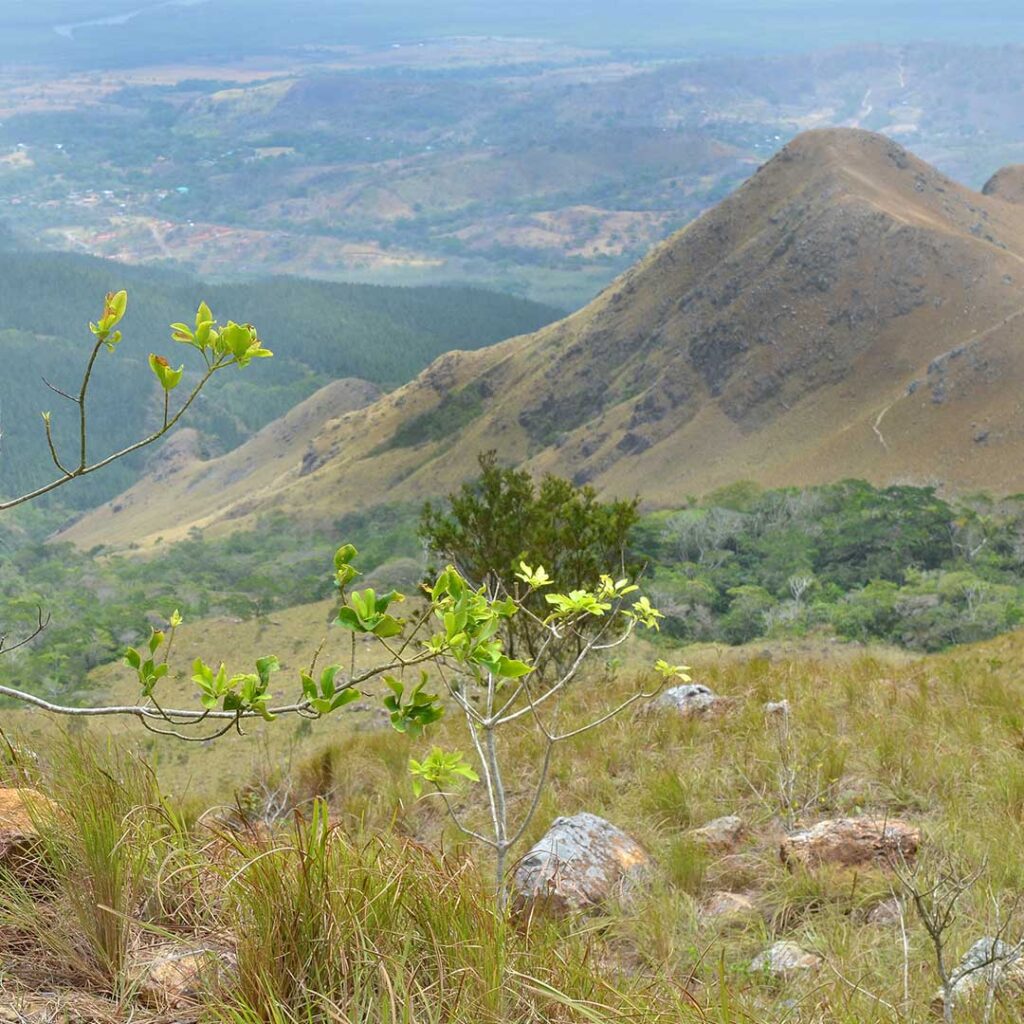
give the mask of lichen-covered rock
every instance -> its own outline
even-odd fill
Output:
[[[792,941],[779,941],[757,956],[751,963],[751,969],[756,972],[763,972],[779,978],[788,978],[818,969],[822,963],[822,958],[816,954],[808,952]]]
[[[758,911],[752,899],[744,894],[727,891],[716,891],[708,898],[700,908],[699,915],[702,920],[713,921],[718,924],[740,923],[757,915]]]
[[[649,866],[649,857],[636,841],[608,821],[589,813],[582,813],[569,817],[558,817],[541,840],[530,849],[517,866],[512,883],[512,904],[519,913],[543,911],[557,915],[594,908],[613,898],[627,894]]]
[[[727,702],[704,684],[692,683],[671,687],[663,691],[654,702],[653,707],[664,710],[673,710],[688,718],[708,714],[709,712],[721,710]]]
[[[31,788],[0,788],[0,866],[23,881],[37,878],[40,872],[39,849],[39,835],[37,829],[37,821],[56,812],[56,805],[44,795]]]
[[[692,840],[709,851],[726,853],[734,850],[739,844],[743,837],[745,830],[745,824],[742,818],[736,815],[731,815],[715,819],[698,828],[690,830],[689,835]]]
[[[197,1002],[203,993],[215,985],[228,964],[228,955],[215,949],[172,943],[166,943],[147,951],[134,967],[141,979],[138,990],[139,998],[149,1006],[164,1009],[180,1009]]]
[[[801,865],[810,868],[822,865],[832,865],[840,867],[860,867],[872,864],[885,867],[901,861],[913,861],[920,844],[920,830],[898,819],[885,820],[865,817],[826,820],[806,829],[790,834],[780,844],[780,857],[787,866]]]
[[[970,1001],[972,996],[986,991],[991,984],[1001,1001],[1011,1000],[1018,1006],[1024,1003],[1024,954],[1020,947],[991,937],[983,937],[975,942],[967,951],[951,974],[953,1003],[958,1006]],[[945,996],[940,988],[933,998],[931,1006],[934,1013],[942,1015],[945,1005]]]

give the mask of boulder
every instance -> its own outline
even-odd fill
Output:
[[[951,973],[953,988],[952,995],[954,1004],[959,1005],[986,991],[989,985],[994,984],[997,996],[1004,1001],[1008,999],[1019,1005],[1024,999],[1024,949],[1019,945],[1013,945],[991,937],[982,937],[971,946]],[[933,998],[931,1006],[934,1013],[942,1015],[945,1005],[945,995],[940,988]]]
[[[39,852],[39,834],[36,827],[37,821],[56,812],[57,806],[48,798],[32,788],[0,788],[0,866],[22,881],[37,880],[41,871]]]
[[[691,683],[671,687],[663,691],[655,700],[652,706],[657,709],[676,711],[685,718],[695,717],[722,710],[729,702],[717,695],[705,684]]]
[[[895,897],[891,897],[874,905],[867,913],[866,920],[869,924],[886,927],[899,925],[901,919],[903,915],[901,901]]]
[[[821,957],[805,950],[794,942],[788,941],[779,941],[757,956],[751,963],[751,970],[760,973],[766,973],[778,978],[789,978],[818,969],[823,962]]]
[[[826,820],[806,829],[792,833],[783,840],[780,847],[780,859],[788,866],[801,865],[810,869],[821,865],[832,865],[845,868],[871,865],[888,866],[895,860],[912,861],[920,844],[920,830],[898,819],[885,820],[865,817]]]
[[[778,701],[764,703],[763,710],[767,716],[777,716],[783,718],[789,717],[791,710],[789,699],[783,699]]]
[[[140,979],[138,994],[140,1000],[148,1006],[163,1009],[180,1009],[196,1003],[204,992],[216,984],[223,970],[229,965],[227,955],[213,948],[168,942],[147,950],[135,965],[134,971]]]
[[[602,818],[586,812],[556,819],[544,837],[530,849],[518,864],[512,881],[512,901],[517,913],[531,913],[540,910],[559,915],[598,907],[609,900],[627,894],[649,867],[650,859],[643,849],[627,834]]]
[[[742,818],[736,815],[731,815],[715,819],[698,828],[690,830],[689,835],[694,841],[708,850],[714,852],[727,853],[733,851],[739,844],[745,832],[745,824]]]
[[[758,912],[754,902],[747,896],[741,893],[726,891],[715,891],[702,905],[699,912],[699,917],[705,921],[714,921],[719,924],[740,923],[744,920],[756,916]]]

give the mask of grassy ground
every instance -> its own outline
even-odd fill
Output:
[[[61,826],[57,896],[44,903],[0,899],[0,952],[8,990],[75,986],[122,1020],[140,1012],[129,953],[96,953],[95,905],[81,898],[81,880],[111,861],[122,864],[123,889],[106,881],[105,905],[122,907],[123,931],[104,941],[133,950],[166,935],[216,937],[237,954],[241,981],[188,1011],[198,1018],[230,1020],[495,1021],[624,1019],[795,1022],[926,1021],[938,981],[928,937],[909,906],[902,926],[869,923],[870,911],[900,886],[882,871],[787,870],[778,859],[778,842],[788,828],[856,812],[902,818],[923,829],[922,878],[951,856],[981,878],[963,898],[947,938],[950,961],[1007,920],[1024,880],[1024,716],[1019,658],[1024,636],[1018,633],[940,656],[918,657],[838,646],[687,650],[696,678],[732,700],[724,714],[685,722],[667,712],[625,717],[563,748],[526,844],[539,837],[555,816],[585,810],[600,814],[636,836],[658,866],[646,893],[628,908],[523,934],[489,914],[486,859],[462,839],[434,800],[413,798],[405,763],[428,746],[375,727],[369,712],[301,731],[283,723],[273,741],[256,736],[188,750],[181,765],[161,754],[162,779],[171,797],[158,802],[151,776],[127,762],[107,773],[42,733],[29,739],[42,756],[30,773],[67,809],[81,792],[105,793],[102,780],[113,774],[124,783]],[[579,683],[567,724],[635,687],[636,652]],[[240,790],[245,811],[278,819],[276,839],[242,833],[218,839],[195,820],[205,806],[230,802]],[[750,969],[753,956],[782,937],[822,956],[820,970],[780,982]],[[743,816],[748,832],[738,851],[716,857],[695,844],[688,831],[726,813]],[[512,814],[524,808],[539,751],[526,729],[502,751],[513,767]],[[217,635],[250,652],[261,627],[269,650],[295,624],[279,621],[218,626]],[[713,893],[724,890],[748,895],[756,910],[740,918],[708,918],[701,911]],[[786,698],[792,707],[788,735],[764,716],[763,703]],[[451,716],[428,741],[469,749],[456,719]],[[106,814],[110,858],[97,857],[93,816]],[[310,821],[321,796],[336,826],[327,839]],[[471,822],[484,812],[474,786],[456,800]],[[209,631],[209,623],[181,637],[183,662]],[[996,1006],[994,1021],[1019,1020],[1019,1007]],[[1005,937],[1016,941],[1024,924],[1011,919]],[[292,809],[307,823],[293,832]],[[966,1007],[957,1019],[983,1020]]]

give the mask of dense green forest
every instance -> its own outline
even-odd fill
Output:
[[[661,637],[669,645],[705,641],[743,643],[763,637],[832,636],[847,641],[882,641],[915,650],[935,650],[996,635],[1024,622],[1024,495],[998,500],[982,495],[947,502],[929,488],[902,487],[876,488],[859,480],[818,487],[763,491],[754,484],[735,484],[685,508],[648,513],[634,530],[631,557],[647,565],[645,586],[666,616]],[[0,594],[11,635],[32,623],[41,604],[53,615],[51,625],[32,649],[0,662],[0,681],[66,695],[79,687],[90,667],[115,659],[121,650],[178,607],[190,619],[217,614],[248,618],[331,596],[330,556],[341,539],[356,543],[369,581],[385,589],[413,584],[425,566],[417,531],[417,506],[374,507],[313,533],[281,517],[261,523],[256,530],[213,541],[197,535],[150,558],[102,557],[43,542],[55,512],[34,513],[0,529]]]
[[[71,407],[42,384],[43,377],[65,390],[77,387],[90,337],[86,324],[97,316],[106,291],[126,287],[130,297],[116,360],[103,358],[94,385],[91,451],[97,455],[136,437],[156,413],[156,394],[138,383],[150,379],[144,363],[152,351],[185,361],[185,352],[169,340],[168,324],[191,317],[198,296],[206,299],[219,318],[253,322],[276,356],[246,378],[229,374],[215,379],[194,408],[190,423],[201,430],[212,454],[229,449],[332,379],[354,376],[391,388],[407,381],[439,354],[454,348],[476,348],[535,329],[557,317],[558,310],[517,298],[469,287],[393,287],[329,283],[286,278],[209,286],[174,271],[128,266],[71,254],[0,252],[0,431],[0,495],[22,491],[46,478],[51,472],[39,412],[51,409],[57,440],[73,444],[77,435]],[[81,508],[117,494],[134,480],[142,458],[125,461],[75,487],[71,499]]]
[[[667,617],[666,633],[681,640],[741,643],[763,636],[790,636],[825,630],[848,640],[889,642],[916,650],[938,650],[953,644],[983,639],[1018,626],[1024,617],[1024,495],[998,500],[983,494],[945,501],[932,488],[899,486],[878,489],[862,481],[845,481],[825,486],[764,491],[752,484],[736,484],[682,510],[648,516],[637,530],[636,546],[651,559],[652,591]]]

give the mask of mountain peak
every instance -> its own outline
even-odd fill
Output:
[[[982,190],[984,195],[998,198],[1010,203],[1024,204],[1024,164],[1008,165],[1001,169],[989,179]]]
[[[813,158],[861,155],[869,153],[885,156],[896,153],[901,159],[910,156],[903,147],[887,136],[859,128],[830,126],[807,130],[796,135],[780,152],[779,156]]]
[[[818,184],[822,179],[841,180],[847,188],[876,187],[885,183],[892,186],[913,181],[915,176],[937,179],[943,178],[935,169],[886,136],[861,129],[845,127],[829,127],[806,131],[796,136],[759,170],[752,181],[767,177],[778,177],[800,188]]]

